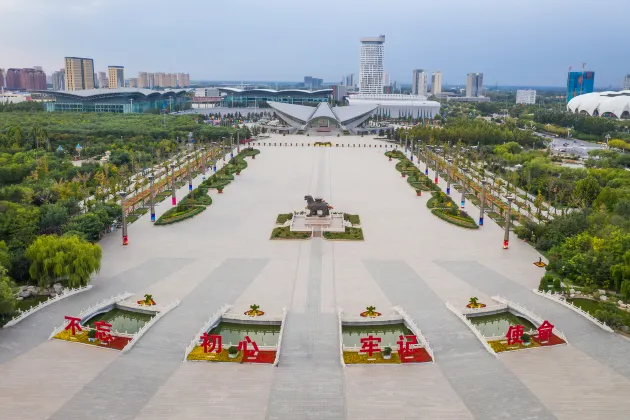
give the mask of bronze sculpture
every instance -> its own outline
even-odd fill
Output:
[[[329,209],[332,208],[321,198],[317,198],[313,199],[312,195],[307,195],[303,198],[307,201],[307,209],[309,210],[309,214],[306,216],[315,216],[324,217],[330,215]]]

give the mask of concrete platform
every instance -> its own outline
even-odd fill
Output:
[[[490,220],[479,230],[462,229],[434,217],[425,206],[430,194],[417,195],[383,155],[385,142],[363,137],[272,136],[268,142],[302,144],[327,140],[345,147],[260,146],[262,153],[219,195],[211,189],[213,204],[205,212],[181,223],[160,227],[151,225],[147,214],[129,227],[130,246],[122,247],[120,233],[104,237],[102,269],[93,281],[94,289],[51,305],[11,328],[0,331],[0,420],[209,419],[332,419],[626,419],[630,410],[630,340],[603,331],[569,310],[530,293],[545,271],[532,265],[540,254],[523,242],[513,240],[508,251],[502,249],[503,229]],[[271,316],[279,316],[285,306],[288,311],[279,366],[182,363],[184,349],[206,320],[227,302],[237,314],[254,304]],[[349,316],[363,312],[368,305],[380,310],[403,306],[429,341],[435,353],[435,363],[418,365],[340,367],[337,308]],[[181,304],[154,325],[130,352],[125,354],[46,339],[62,319],[104,298],[125,291],[152,295],[158,304],[181,300]],[[463,308],[472,295],[487,303],[495,293],[522,304],[555,323],[567,336],[570,345],[491,356],[462,322],[445,308],[444,301]],[[306,192],[324,197],[338,209],[360,215],[365,242],[303,241],[269,241],[269,228],[278,214],[293,208]],[[158,215],[170,208],[168,201],[157,207]],[[184,196],[186,185],[177,194]]]

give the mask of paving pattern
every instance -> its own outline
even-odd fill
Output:
[[[417,197],[379,148],[259,146],[262,151],[221,195],[212,190],[213,204],[205,212],[182,223],[161,227],[151,225],[146,214],[129,227],[130,246],[121,246],[120,231],[102,238],[102,271],[93,279],[94,289],[53,304],[15,326],[0,331],[0,420],[86,419],[260,419],[287,420],[310,419],[626,419],[630,410],[630,340],[601,330],[573,312],[532,293],[544,271],[532,265],[540,255],[525,243],[514,240],[507,252],[502,249],[503,229],[490,220],[478,231],[465,230],[439,220],[426,209],[427,194]],[[241,312],[254,302],[269,314],[278,315],[289,309],[279,366],[183,362],[184,350],[204,322],[226,302]],[[385,312],[395,304],[405,308],[432,345],[437,362],[417,365],[341,367],[336,310],[356,315],[370,304]],[[104,298],[126,291],[152,294],[160,305],[179,299],[182,304],[156,323],[128,354],[47,339],[52,329],[63,321],[63,315],[74,314]],[[567,336],[570,345],[491,356],[458,318],[445,308],[446,301],[463,308],[471,295],[486,301],[498,293],[552,320]],[[339,210],[360,215],[365,242],[298,241],[269,241],[277,214],[303,209],[306,194],[322,196]],[[352,136],[322,138],[275,135],[271,141],[293,143],[322,141],[379,146],[384,142]],[[167,200],[156,207],[158,216],[171,207]],[[472,216],[479,210],[467,203]],[[177,192],[180,199],[185,193],[186,185]]]

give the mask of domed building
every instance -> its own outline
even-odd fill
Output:
[[[585,113],[591,116],[600,116],[626,119],[630,118],[630,89],[618,92],[609,91],[589,93],[577,96],[570,100],[567,105],[567,110],[573,113]]]

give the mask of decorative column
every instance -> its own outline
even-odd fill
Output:
[[[483,226],[484,217],[485,195],[485,187],[487,182],[485,179],[481,181],[482,186],[480,198],[480,209],[479,222],[479,226]]]
[[[150,214],[151,222],[155,222],[155,216],[154,195],[154,176],[149,174],[148,178],[150,183]]]
[[[511,206],[513,198],[514,197],[508,196],[507,198],[508,204],[507,211],[506,209],[505,229],[503,245],[503,249],[508,249],[509,241],[509,235],[511,220]]]
[[[172,171],[171,179],[172,199],[172,204],[174,207],[177,203],[176,196],[175,179],[174,170],[175,166],[174,164],[170,164],[170,167]]]
[[[206,156],[205,147],[201,147],[201,163],[202,173],[205,174],[206,170],[206,161],[205,163]]]
[[[414,154],[414,150],[413,139],[412,137],[411,144],[411,148],[410,146],[411,152],[410,160],[413,164]]]
[[[127,223],[126,220],[126,211],[125,207],[126,205],[125,200],[127,193],[125,192],[120,192],[119,194],[121,198],[122,218],[122,243],[124,246],[128,245]]]
[[[449,195],[450,195],[451,180],[452,176],[451,177],[452,165],[452,159],[448,159],[447,162],[447,183],[446,194]]]
[[[187,168],[188,183],[189,185],[189,191],[191,191],[193,190],[192,177],[192,172],[190,162],[190,157],[188,157]]]
[[[465,206],[465,202],[466,186],[467,180],[465,176],[465,175],[462,174],[462,183],[461,185],[462,189],[460,203],[460,207],[463,209]]]
[[[231,142],[230,157],[233,158],[234,156],[233,151],[234,147],[234,143],[233,134],[231,137]],[[237,132],[238,134],[238,131]],[[224,160],[225,162],[225,159]]]
[[[424,151],[425,169],[425,176],[428,176],[429,174],[429,154],[428,149],[426,144],[424,144]]]

